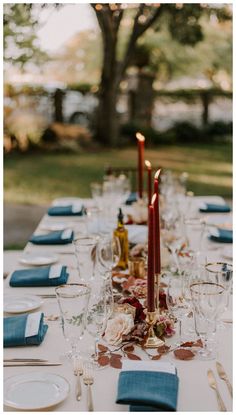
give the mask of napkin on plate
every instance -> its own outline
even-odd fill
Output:
[[[216,242],[228,243],[232,243],[233,241],[233,232],[232,230],[222,229],[218,228],[211,231],[211,233],[209,237],[210,239]]]
[[[127,205],[132,205],[135,201],[136,203],[138,199],[137,194],[136,192],[132,192],[132,194],[131,192],[125,203]]]
[[[29,241],[32,243],[42,245],[55,245],[53,244],[60,245],[65,244],[72,243],[74,236],[74,234],[72,230],[68,229],[61,231],[56,231],[43,235],[32,235]]]
[[[17,270],[12,273],[11,278],[9,283],[11,287],[42,286],[56,286],[66,284],[69,275],[67,272],[67,267],[59,265],[52,265],[52,266],[36,268],[29,269]]]
[[[39,345],[43,340],[49,326],[43,323],[44,314],[39,312],[34,313],[26,314],[10,317],[4,317],[3,329],[4,333],[3,335],[4,339],[4,347],[24,346],[31,345]]]
[[[157,362],[137,361],[133,362],[129,361],[123,363],[123,368],[119,376],[118,387],[118,391],[116,403],[130,405],[130,411],[176,411],[179,380],[174,365],[167,362]]]
[[[125,226],[128,231],[128,239],[130,243],[135,244],[143,244],[147,242],[148,234],[148,227],[145,225],[127,225]]]
[[[226,213],[231,211],[231,207],[226,204],[216,204],[208,203],[204,203],[200,206],[199,210],[202,212],[211,213]]]
[[[75,205],[71,204],[73,205],[61,206],[53,206],[48,209],[48,215],[53,216],[81,216],[85,214],[86,212],[86,211],[83,205]]]

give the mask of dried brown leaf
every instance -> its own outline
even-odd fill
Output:
[[[117,358],[113,358],[115,357],[113,355],[110,360],[110,366],[114,368],[121,369],[122,367],[122,363],[121,359]]]
[[[108,356],[102,355],[104,356],[100,356],[98,359],[98,361],[99,365],[103,366],[107,366],[110,362],[110,358]]]
[[[122,357],[122,355],[117,353],[110,353],[110,356],[113,358],[121,359]]]
[[[131,352],[134,351],[134,346],[132,345],[128,345],[130,346],[126,346],[122,349],[127,352]]]
[[[194,344],[195,347],[201,347],[202,349],[203,345],[202,340],[200,339],[198,339]]]
[[[180,347],[192,347],[197,344],[194,343],[196,342],[191,341],[187,341],[185,342],[180,344]]]
[[[132,360],[142,360],[140,357],[132,353],[128,353],[126,354],[129,359]]]
[[[182,349],[178,349],[174,351],[174,354],[177,359],[184,360],[189,360],[193,359],[195,355],[191,350]]]
[[[102,352],[107,352],[109,350],[108,347],[101,344],[98,344],[98,349]]]
[[[157,350],[159,354],[164,354],[168,352],[170,348],[170,346],[168,346],[164,344],[164,345],[158,347]]]
[[[153,358],[150,360],[159,360],[162,356],[162,354],[158,354],[151,357]]]

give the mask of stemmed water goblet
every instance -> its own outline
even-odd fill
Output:
[[[92,355],[94,363],[98,369],[100,366],[98,360],[98,349],[97,345],[99,340],[103,334],[105,330],[108,318],[106,297],[105,292],[105,287],[104,280],[101,280],[98,282],[95,281],[93,285],[91,294],[88,308],[87,321],[87,330],[90,335],[94,337],[95,343],[94,342],[95,348],[95,353]]]
[[[188,285],[184,276],[185,275],[174,275],[170,273],[169,275],[168,284],[166,295],[166,300],[168,309],[171,314],[176,318],[179,323],[179,327],[178,338],[176,345],[183,343],[182,330],[182,322],[184,317],[188,315],[191,309],[191,305],[189,301],[188,289]]]
[[[70,359],[76,357],[79,353],[79,343],[82,338],[83,337],[87,322],[87,313],[89,300],[91,292],[91,288],[86,284],[65,284],[67,285],[58,286],[55,290],[59,308],[60,312],[62,329],[64,337],[70,349],[65,355]]]
[[[101,265],[104,271],[104,269],[110,271],[118,264],[120,257],[121,250],[120,243],[118,238],[110,235],[110,234],[106,235],[101,235],[99,238],[97,248],[97,258],[98,266]]]
[[[94,236],[80,237],[74,240],[73,242],[75,250],[75,255],[76,257],[79,276],[80,281],[84,282],[88,281],[94,277],[95,266],[96,262],[96,256],[97,238]]]
[[[206,274],[206,271],[198,269],[196,272],[197,276],[195,282],[193,278],[190,289],[193,305],[195,328],[197,335],[202,339],[203,347],[197,352],[202,359],[210,359],[215,358],[215,340],[217,317],[219,311],[224,300],[225,291],[223,286],[217,283],[209,281]]]

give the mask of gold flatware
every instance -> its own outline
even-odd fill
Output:
[[[76,398],[79,402],[80,401],[82,394],[82,390],[80,378],[82,376],[83,372],[83,367],[82,360],[79,358],[75,358],[73,362],[74,366],[74,374],[77,378],[76,385]]]
[[[209,369],[207,373],[208,379],[209,384],[212,389],[215,390],[217,398],[217,400],[220,412],[221,411],[227,411],[223,401],[219,392],[215,377],[213,371]]]
[[[93,371],[92,363],[88,363],[90,362],[83,364],[83,381],[84,383],[87,387],[87,405],[88,411],[94,411],[93,400],[92,395],[92,391],[91,386],[92,386],[94,382]]]
[[[231,396],[232,398],[233,396],[233,389],[231,384],[228,379],[228,377],[223,367],[220,362],[217,361],[216,364],[217,371],[220,378],[225,381],[228,388],[229,392]]]
[[[58,366],[62,365],[62,363],[56,362],[45,362],[27,361],[21,361],[23,362],[18,361],[16,362],[4,362],[4,367],[13,367],[30,366]]]

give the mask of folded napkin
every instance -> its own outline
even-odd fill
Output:
[[[137,202],[138,198],[137,193],[135,192],[131,192],[129,196],[125,203],[127,205],[131,205],[135,202]]]
[[[136,361],[134,362],[124,362],[122,371],[119,376],[118,387],[118,391],[116,403],[130,405],[130,411],[176,411],[177,404],[178,386],[179,380],[175,368],[172,364],[165,362],[144,362]]]
[[[22,346],[33,345],[39,345],[43,340],[49,326],[43,323],[44,314],[39,312],[35,312],[37,313],[25,314],[12,317],[5,317],[3,326],[4,336],[4,347]]]
[[[233,243],[233,232],[232,230],[222,229],[218,229],[220,228],[212,230],[210,235],[209,238],[214,241],[218,242],[227,243]]]
[[[53,216],[81,216],[85,214],[86,212],[86,210],[83,205],[75,205],[71,204],[73,205],[61,206],[53,206],[48,209],[48,215]]]
[[[231,211],[231,207],[226,204],[219,204],[205,203],[201,205],[199,209],[201,212],[216,213],[226,213]]]
[[[67,230],[61,231],[56,231],[49,233],[45,235],[32,235],[29,241],[35,244],[44,245],[42,244],[48,245],[61,244],[59,245],[65,244],[72,243],[74,236],[74,234],[72,230],[68,229]]]
[[[148,234],[148,227],[145,225],[127,225],[125,226],[128,231],[128,239],[130,243],[135,244],[142,244],[147,242]]]
[[[54,265],[52,266],[44,267],[28,269],[18,270],[13,272],[9,283],[11,287],[42,286],[56,286],[66,284],[69,275],[67,272],[67,267],[59,265]]]

